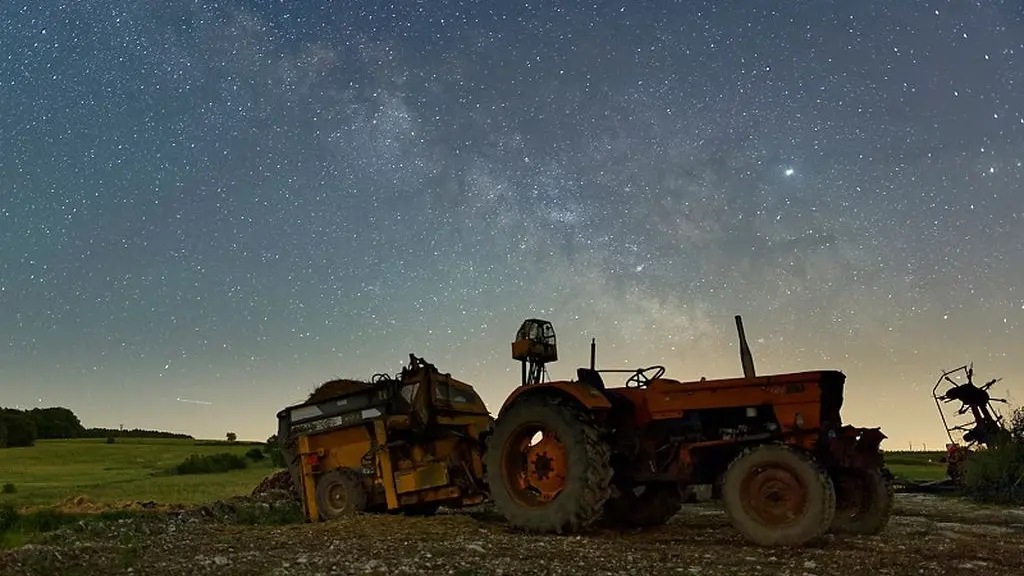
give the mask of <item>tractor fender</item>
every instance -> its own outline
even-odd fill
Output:
[[[576,401],[587,411],[602,411],[611,409],[612,405],[600,390],[590,385],[579,382],[561,381],[563,382],[550,382],[521,386],[514,391],[506,398],[499,411],[499,418],[519,399],[523,397],[531,397],[535,395],[551,395]]]

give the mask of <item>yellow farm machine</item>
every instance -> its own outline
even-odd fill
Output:
[[[355,512],[403,512],[409,514],[432,514],[441,506],[455,508],[480,504],[486,498],[482,466],[483,436],[493,421],[481,399],[469,385],[441,372],[425,361],[410,354],[410,364],[395,376],[382,374],[363,384],[351,381],[347,392],[322,398],[317,395],[305,403],[288,407],[278,413],[278,438],[294,484],[297,488],[309,521],[327,520]]]

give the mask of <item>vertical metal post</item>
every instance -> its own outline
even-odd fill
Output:
[[[754,364],[751,352],[748,345],[740,315],[736,315],[735,318],[739,339],[740,351],[740,357],[745,378],[752,378],[756,376]]]

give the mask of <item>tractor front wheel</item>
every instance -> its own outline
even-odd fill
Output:
[[[864,534],[873,535],[882,531],[888,523],[894,503],[894,490],[887,469],[869,469],[841,468],[833,474],[837,495],[837,509],[830,530],[836,533]]]
[[[610,451],[588,413],[570,401],[539,395],[523,397],[497,419],[485,456],[488,483],[493,503],[511,526],[527,531],[565,533],[588,527],[600,517],[604,503],[609,498],[612,469],[609,462]]]
[[[317,480],[315,496],[320,517],[324,520],[329,520],[359,512],[365,511],[367,507],[367,496],[360,477],[355,471],[347,469],[335,469],[324,474]]]
[[[810,455],[786,445],[766,444],[745,451],[731,463],[725,474],[722,489],[722,498],[725,510],[735,528],[748,539],[760,546],[800,546],[819,539],[828,529],[835,515],[836,499],[832,480]]]

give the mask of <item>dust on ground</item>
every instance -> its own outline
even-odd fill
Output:
[[[297,505],[284,490],[271,491],[188,510],[156,513],[107,523],[86,523],[51,535],[44,541],[0,554],[0,573],[14,575],[86,574],[181,575],[293,575],[310,576],[333,574],[514,575],[702,575],[841,576],[926,574],[995,576],[1024,573],[1024,510],[976,506],[955,498],[927,495],[899,494],[893,519],[885,533],[870,537],[828,537],[817,546],[799,549],[767,549],[750,545],[733,530],[717,503],[690,504],[663,528],[619,532],[603,530],[574,536],[530,535],[512,532],[502,520],[484,508],[469,511],[440,513],[434,517],[406,517],[399,515],[360,515],[327,523],[272,526],[246,525],[244,516]]]

